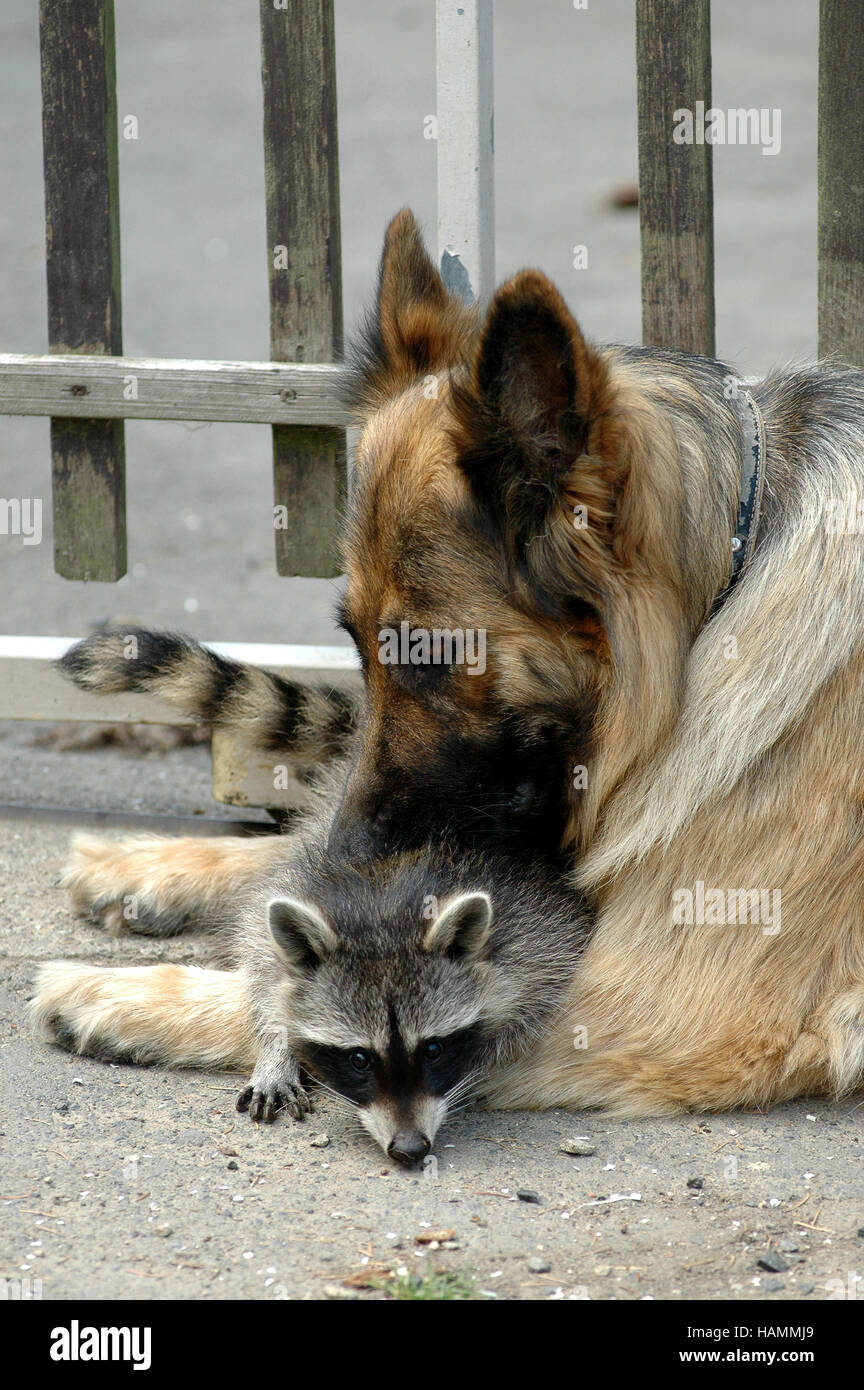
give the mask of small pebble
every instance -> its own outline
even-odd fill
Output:
[[[329,1146],[330,1142],[329,1136],[325,1133],[314,1136],[310,1141],[310,1146],[316,1148],[325,1148]]]
[[[532,1256],[528,1261],[528,1269],[533,1273],[548,1273],[551,1269],[551,1264],[549,1260],[540,1256]]]
[[[414,1238],[414,1243],[418,1245],[426,1245],[438,1247],[445,1241],[453,1241],[456,1232],[452,1229],[435,1230],[427,1229],[418,1233]]]
[[[228,1170],[233,1171],[238,1171],[239,1166],[236,1161],[232,1160],[226,1165]]]
[[[559,1151],[569,1155],[578,1156],[593,1156],[596,1152],[596,1146],[590,1140],[575,1138],[564,1140],[559,1146]]]
[[[702,1190],[704,1187],[704,1178],[700,1176],[687,1178],[687,1188],[695,1190]]]
[[[790,1267],[788,1262],[778,1253],[769,1251],[758,1258],[757,1263],[758,1267],[773,1273],[787,1272]]]
[[[333,1284],[324,1284],[323,1291],[326,1298],[337,1300],[355,1300],[359,1299],[359,1295],[356,1290]]]
[[[801,1284],[796,1287],[796,1292],[803,1297],[812,1293],[814,1288],[813,1284]]]
[[[154,1233],[162,1237],[167,1237],[173,1234],[173,1227],[168,1223],[159,1223],[153,1227]]]
[[[638,185],[634,184],[615,186],[607,195],[607,205],[615,209],[626,209],[639,207],[639,194]]]
[[[532,1190],[522,1189],[517,1191],[517,1197],[520,1201],[531,1204],[542,1205],[542,1198],[538,1193]]]

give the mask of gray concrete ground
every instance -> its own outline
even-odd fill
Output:
[[[462,1113],[443,1129],[435,1148],[436,1170],[416,1176],[394,1168],[342,1112],[324,1102],[309,1122],[257,1127],[233,1110],[238,1078],[104,1065],[34,1045],[22,1009],[35,962],[60,956],[131,965],[166,958],[193,964],[207,961],[207,939],[181,938],[161,947],[132,936],[116,942],[72,918],[56,881],[68,827],[18,818],[2,824],[6,853],[0,873],[0,946],[2,950],[0,1276],[41,1280],[45,1298],[295,1298],[351,1295],[344,1280],[383,1280],[392,1272],[463,1274],[476,1295],[489,1298],[700,1299],[782,1300],[864,1295],[864,1205],[860,1109],[811,1101],[787,1105],[769,1113],[620,1122],[594,1115]],[[597,1152],[580,1158],[558,1152],[569,1137],[589,1137]],[[416,1243],[438,1232],[441,1249]],[[531,1270],[530,1260],[549,1264],[548,1272]],[[518,1199],[520,1189],[536,1194],[537,1202]]]
[[[151,942],[111,942],[72,917],[56,882],[70,831],[106,819],[114,831],[162,815],[216,834],[235,814],[211,801],[206,747],[70,749],[51,729],[0,725],[0,802],[19,811],[0,815],[0,1014],[0,1278],[41,1279],[45,1298],[347,1297],[377,1271],[464,1271],[478,1297],[780,1300],[854,1295],[864,1262],[860,1108],[802,1101],[770,1113],[623,1123],[590,1116],[460,1114],[440,1136],[435,1177],[397,1172],[327,1104],[306,1127],[255,1128],[232,1110],[236,1078],[101,1066],[32,1043],[23,1010],[35,962],[59,956],[144,963],[156,958]],[[117,0],[120,112],[139,115],[140,140],[121,143],[125,346],[129,354],[265,357],[267,325],[255,5]],[[105,617],[183,628],[202,638],[338,642],[328,614],[338,582],[276,579],[272,559],[268,430],[244,427],[135,423],[128,425],[130,576],[117,586],[68,584],[52,574],[50,522],[40,547],[0,536],[4,631],[78,635]],[[610,190],[636,180],[633,28],[630,0],[606,0],[582,13],[565,4],[496,0],[496,127],[498,272],[534,262],[556,278],[593,336],[639,338],[637,217],[609,208]],[[782,153],[720,147],[716,150],[718,350],[748,372],[815,350],[815,12],[810,0],[725,0],[714,14],[714,102],[782,109]],[[419,0],[337,0],[346,320],[351,326],[370,290],[383,224],[400,204],[413,204],[434,236],[434,146],[422,140],[423,117],[434,109],[432,6]],[[42,351],[46,348],[36,8],[27,0],[6,0],[0,20],[0,340],[5,350]],[[50,496],[46,421],[0,418],[0,496]],[[188,937],[159,950],[160,958],[205,960],[207,942]],[[572,1159],[558,1151],[563,1138],[590,1135],[596,1154]],[[428,1232],[453,1232],[454,1249],[416,1244]],[[589,270],[572,269],[574,244],[589,246]],[[539,1203],[518,1200],[519,1188],[537,1192]]]

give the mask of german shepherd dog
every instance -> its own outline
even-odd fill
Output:
[[[750,446],[728,366],[674,351],[588,344],[555,287],[539,271],[521,271],[499,289],[484,315],[449,296],[408,211],[398,214],[386,234],[377,299],[352,375],[362,429],[344,547],[348,581],[340,619],[362,655],[365,692],[361,705],[229,664],[177,638],[141,634],[137,661],[123,661],[117,633],[90,637],[66,658],[67,672],[86,689],[150,689],[220,727],[253,730],[262,746],[324,762],[346,756],[329,852],[355,860],[410,848],[445,830],[458,840],[561,851],[597,916],[560,1010],[524,1056],[495,1074],[490,1102],[501,1107],[601,1106],[628,1115],[760,1105],[805,1093],[850,1093],[864,1076],[864,374],[832,364],[779,371],[751,390],[760,435],[762,504],[751,515],[746,564],[733,584],[743,461]],[[111,920],[125,895],[136,894],[157,930],[202,917],[280,860],[279,840],[85,842],[67,874],[78,904]],[[181,971],[149,992],[174,1061],[246,1057],[249,1047],[240,978],[214,972],[189,983]],[[485,670],[458,663],[387,663],[380,660],[382,631],[417,628],[485,632]],[[42,1019],[86,1020],[98,992],[120,1039],[124,1031],[123,982],[56,975],[37,1001]]]

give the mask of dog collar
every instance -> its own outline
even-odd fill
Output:
[[[738,388],[734,400],[742,430],[743,440],[739,497],[735,530],[731,538],[732,566],[728,584],[716,600],[712,610],[712,616],[726,600],[752,557],[755,547],[761,511],[766,453],[765,425],[761,412],[752,394],[746,389]]]

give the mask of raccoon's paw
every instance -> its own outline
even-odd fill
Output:
[[[272,1123],[280,1109],[284,1109],[295,1121],[303,1121],[313,1110],[311,1099],[299,1081],[283,1080],[279,1082],[256,1084],[255,1077],[237,1098],[236,1109],[242,1113],[248,1112],[251,1120]]]
[[[61,877],[61,885],[69,890],[75,911],[104,926],[113,937],[125,932],[164,937],[178,935],[189,929],[193,920],[191,912],[182,901],[166,901],[171,893],[178,899],[176,869],[172,878],[164,841],[156,837],[139,836],[116,841],[88,835],[78,835],[72,841],[71,854]]]

